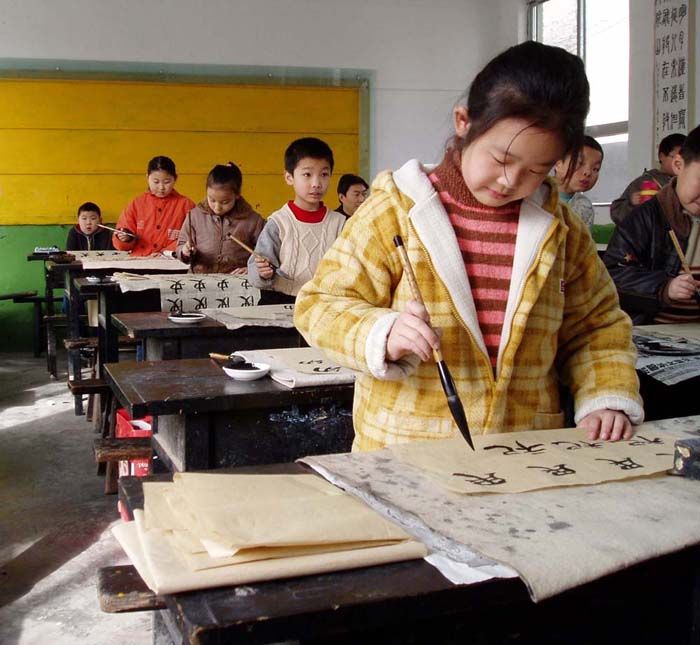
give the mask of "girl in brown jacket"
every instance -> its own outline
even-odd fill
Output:
[[[242,173],[236,165],[230,162],[226,165],[216,165],[208,174],[206,198],[191,210],[186,217],[179,234],[176,250],[177,257],[183,261],[192,263],[192,273],[231,273],[235,275],[247,275],[247,261],[250,254],[227,237],[231,234],[251,247],[255,247],[259,235],[264,225],[264,220],[248,203],[241,195]]]

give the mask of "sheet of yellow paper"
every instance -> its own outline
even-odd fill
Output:
[[[199,473],[176,473],[173,484],[176,491],[184,499],[189,511],[197,520],[188,528],[200,539],[205,538],[221,547],[221,554],[233,555],[239,549],[261,547],[349,543],[371,541],[403,540],[409,537],[404,531],[375,513],[361,502],[319,478],[306,475],[234,475]],[[145,490],[147,506],[149,493]]]
[[[212,587],[243,584],[267,580],[288,578],[303,575],[318,574],[425,557],[427,550],[423,545],[414,541],[404,541],[396,544],[260,561],[214,568],[201,571],[191,571],[182,557],[171,545],[160,529],[144,530],[142,522],[135,521],[118,524],[111,530],[149,588],[158,594],[168,594]]]
[[[582,485],[654,475],[665,471],[672,467],[673,440],[642,425],[631,440],[615,442],[589,441],[585,430],[572,428],[479,436],[474,437],[475,451],[471,450],[461,438],[426,442],[416,442],[389,447],[390,451],[399,459],[425,471],[445,489],[466,494],[501,493],[516,493],[552,487]]]

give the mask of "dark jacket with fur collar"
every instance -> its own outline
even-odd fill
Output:
[[[655,197],[634,209],[631,214],[618,225],[611,239],[604,256],[604,262],[616,285],[620,298],[621,307],[629,314],[635,324],[644,324],[652,321],[663,305],[661,295],[667,283],[680,273],[681,263],[668,233],[671,228],[675,231],[682,249],[686,251],[691,222],[690,217],[683,212],[676,194],[674,180],[657,193]]]

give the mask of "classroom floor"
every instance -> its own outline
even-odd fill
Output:
[[[46,371],[44,358],[35,359],[28,354],[0,354],[0,644],[72,644],[86,643],[139,645],[152,642],[151,615],[147,612],[127,614],[104,614],[99,608],[96,589],[96,575],[99,567],[124,563],[128,561],[109,531],[110,525],[118,520],[116,496],[105,496],[102,491],[103,480],[97,476],[92,452],[93,430],[84,417],[75,417],[64,374],[59,381],[52,381]],[[66,360],[59,355],[59,366],[65,366]]]

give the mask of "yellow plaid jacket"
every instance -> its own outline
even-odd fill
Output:
[[[354,407],[355,449],[376,449],[392,443],[451,437],[456,432],[434,363],[422,363],[413,355],[393,363],[385,361],[386,339],[397,316],[412,296],[392,237],[401,234],[434,326],[442,329],[442,353],[454,379],[473,434],[562,427],[564,419],[560,406],[559,383],[569,387],[574,396],[576,421],[592,411],[605,408],[623,410],[635,424],[643,422],[629,318],[620,310],[616,290],[582,221],[558,200],[558,193],[548,179],[521,207],[510,287],[495,376],[486,351],[460,249],[447,214],[422,165],[414,159],[395,172],[382,172],[373,183],[371,195],[346,225],[342,233],[320,263],[313,279],[300,290],[295,309],[295,324],[311,345],[322,348],[335,361],[362,372],[356,381]]]

